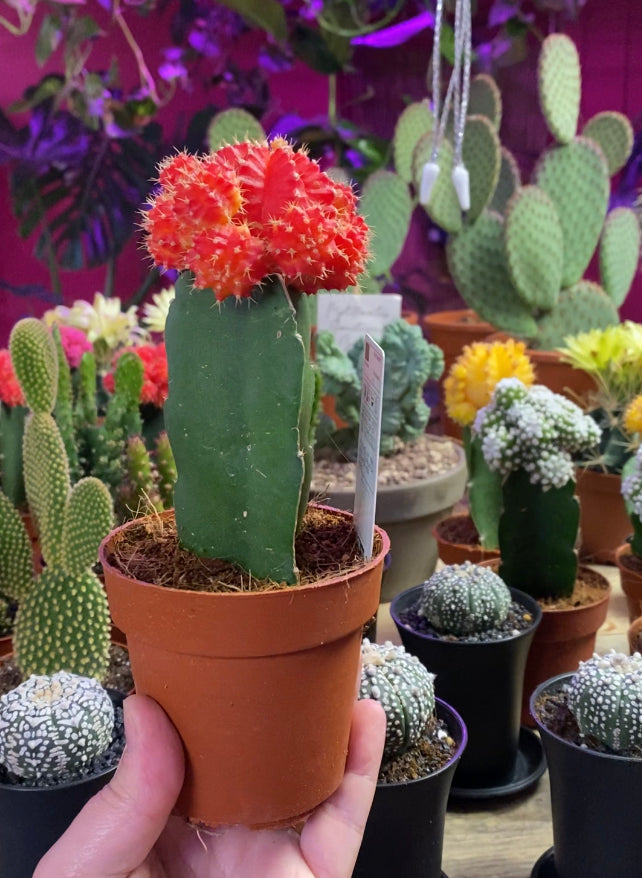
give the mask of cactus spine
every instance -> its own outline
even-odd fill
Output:
[[[432,575],[424,585],[418,610],[419,615],[425,617],[437,631],[458,636],[485,632],[497,627],[506,619],[511,603],[510,591],[500,577],[490,569],[465,562],[464,564],[446,566]]]
[[[96,680],[60,671],[50,676],[33,676],[0,698],[0,762],[15,776],[28,781],[64,781],[107,749],[110,743],[114,724],[114,709],[108,694]]]
[[[11,332],[10,349],[15,370],[31,411],[25,428],[24,449],[25,482],[28,504],[37,524],[46,568],[34,578],[27,533],[18,513],[4,496],[0,496],[0,591],[20,602],[13,631],[16,661],[23,675],[55,673],[61,669],[102,679],[107,668],[110,631],[109,611],[102,585],[90,568],[96,563],[98,544],[112,527],[112,502],[108,490],[97,478],[82,478],[72,489],[64,443],[51,412],[54,408],[58,381],[55,343],[48,331],[38,320],[28,318],[17,323]]]
[[[434,677],[421,663],[418,658],[407,653],[403,646],[397,646],[388,641],[383,644],[371,643],[366,637],[362,644],[362,666],[359,699],[370,698],[380,702],[386,714],[387,723],[384,758],[392,759],[402,754],[410,747],[417,744],[426,732],[427,725],[435,710]]]
[[[612,650],[604,656],[594,654],[592,658],[580,664],[578,671],[573,675],[568,688],[568,706],[575,717],[582,736],[593,738],[617,752],[642,747],[642,656],[638,653],[623,655]]]

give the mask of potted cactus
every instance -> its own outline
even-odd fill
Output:
[[[520,731],[520,716],[524,673],[528,651],[542,616],[541,609],[532,597],[514,588],[509,589],[501,578],[489,568],[465,562],[461,565],[449,565],[437,571],[424,584],[413,587],[397,596],[391,606],[391,615],[406,648],[436,674],[436,693],[460,712],[468,730],[468,745],[456,771],[452,795],[480,799],[512,794],[532,786],[545,770],[543,758],[537,737],[527,730]]]
[[[473,426],[489,469],[502,475],[502,511],[499,523],[499,574],[510,587],[518,587],[539,601],[543,610],[543,618],[530,649],[525,674],[523,722],[529,722],[528,697],[536,685],[551,676],[577,667],[578,662],[592,655],[597,630],[606,618],[610,589],[608,581],[596,571],[578,565],[576,546],[580,513],[575,491],[573,455],[595,448],[600,438],[600,432],[593,419],[583,413],[577,405],[541,385],[526,386],[516,378],[499,381],[490,403],[479,411]]]
[[[386,740],[379,779],[352,878],[417,878],[444,878],[441,866],[443,839],[447,800],[454,772],[467,743],[466,727],[457,712],[442,700],[435,698],[434,677],[418,659],[393,643],[375,644],[364,638],[362,646],[362,665],[359,698],[372,698],[382,703],[387,719]]]
[[[498,556],[498,526],[501,507],[501,475],[490,470],[484,459],[479,438],[471,430],[478,411],[489,402],[495,387],[501,378],[516,377],[529,387],[535,381],[534,371],[523,342],[507,341],[477,342],[465,346],[460,356],[456,358],[444,383],[444,401],[449,418],[461,427],[468,471],[467,492],[471,514],[461,513],[445,518],[434,527],[433,534],[438,544],[439,556],[445,564],[463,563],[466,559],[473,563]]]
[[[532,695],[531,709],[545,748],[550,780],[554,846],[539,859],[530,878],[590,878],[607,875],[611,878],[627,878],[638,873],[642,856],[642,838],[639,831],[642,812],[642,657],[639,653],[629,656],[612,651],[603,656],[595,654],[574,672],[545,681]]]
[[[632,530],[621,494],[621,478],[624,467],[631,458],[637,444],[633,437],[641,430],[639,407],[635,400],[642,391],[642,374],[639,366],[642,355],[642,327],[637,323],[626,321],[618,325],[569,337],[560,352],[563,361],[594,380],[597,389],[590,396],[585,407],[600,429],[601,435],[598,450],[577,458],[577,491],[580,502],[581,553],[589,560],[601,563],[613,563],[615,551]]]
[[[137,692],[156,698],[181,734],[187,757],[185,782],[178,800],[178,812],[205,824],[288,825],[299,820],[335,790],[343,774],[363,626],[377,609],[383,560],[390,544],[381,529],[363,537],[374,546],[361,546],[349,514],[308,504],[315,412],[315,372],[310,357],[310,296],[324,286],[342,289],[354,284],[367,259],[367,225],[358,214],[351,188],[331,180],[303,153],[278,138],[270,142],[243,142],[202,157],[178,153],[160,165],[159,188],[143,217],[149,251],[160,266],[180,270],[165,329],[169,382],[165,419],[178,473],[174,495],[175,511],[125,524],[103,542],[100,553],[113,620],[126,634]]]
[[[409,585],[423,580],[434,571],[437,559],[437,548],[431,533],[432,526],[460,500],[464,492],[466,473],[464,456],[459,446],[451,441],[425,433],[430,413],[422,394],[425,383],[439,377],[444,366],[440,349],[426,342],[419,327],[400,319],[387,325],[380,340],[386,358],[385,362],[376,521],[388,533],[391,543],[390,563],[383,574],[381,600],[388,601]],[[325,497],[332,506],[349,510],[353,509],[362,379],[364,341],[357,342],[346,355],[340,350],[330,332],[321,330],[316,337],[316,362],[321,378],[321,389],[334,400],[334,409],[343,426],[338,428],[335,422],[322,414],[317,431],[314,475],[311,487],[313,495]]]
[[[0,697],[0,865],[2,874],[16,878],[31,878],[40,859],[64,832],[87,801],[105,785],[113,775],[125,744],[122,717],[122,694],[106,691],[96,679],[62,671],[47,675],[32,675],[18,686]],[[33,734],[34,728],[38,730],[37,741]]]

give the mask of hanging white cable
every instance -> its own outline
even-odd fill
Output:
[[[423,167],[420,187],[419,200],[421,204],[427,205],[439,172],[438,160],[440,144],[439,132],[441,83],[441,38],[443,14],[443,0],[437,0],[436,4],[432,58],[432,90],[434,119],[433,124],[431,155],[430,161],[426,162]]]
[[[463,143],[469,99],[471,58],[472,50],[472,30],[470,0],[457,0],[455,28],[455,48],[457,67],[457,83],[455,89],[455,101],[453,114],[454,132],[454,161],[452,173],[452,179],[461,209],[466,212],[470,207],[470,188],[469,173],[463,162]]]

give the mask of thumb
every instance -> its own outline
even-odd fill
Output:
[[[151,698],[134,695],[126,699],[123,706],[127,744],[120,763],[112,781],[89,801],[64,834],[39,863],[33,878],[108,878],[123,878],[143,863],[164,828],[182,785],[184,770],[184,755],[179,736],[161,707]]]

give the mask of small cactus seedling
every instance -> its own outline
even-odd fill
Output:
[[[362,644],[362,666],[359,699],[373,699],[380,702],[386,714],[387,723],[384,758],[392,759],[402,754],[410,747],[418,743],[425,733],[428,722],[433,715],[435,707],[434,676],[423,665],[418,658],[407,653],[403,646],[394,645],[389,641],[383,644],[371,643],[366,637]]]
[[[625,655],[612,650],[604,656],[594,654],[592,658],[580,664],[578,671],[573,676],[568,687],[568,706],[576,719],[581,735],[595,739],[616,752],[642,747],[642,656],[637,652],[632,655]]]
[[[446,566],[432,575],[424,585],[418,610],[419,615],[427,619],[436,630],[443,633],[458,636],[488,631],[498,626],[506,619],[511,603],[511,594],[502,579],[491,569],[465,562],[464,564]]]
[[[33,676],[0,698],[0,761],[11,774],[26,781],[62,781],[69,778],[106,750],[110,743],[114,725],[114,708],[108,693],[96,680],[65,672],[59,672],[49,676]]]
[[[93,477],[84,478],[71,487],[67,457],[59,428],[52,415],[58,383],[56,349],[48,329],[37,320],[28,318],[17,323],[11,333],[10,348],[15,368],[31,412],[26,422],[24,442],[24,465],[27,500],[38,529],[45,566],[42,573],[34,577],[29,536],[19,514],[0,491],[0,592],[19,602],[14,629],[14,645],[17,663],[23,675],[53,673],[61,669],[102,679],[107,669],[110,634],[110,621],[106,597],[101,584],[91,568],[96,563],[98,546],[112,526],[112,501],[105,484]]]

